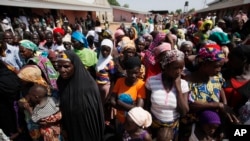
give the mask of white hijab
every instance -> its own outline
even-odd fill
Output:
[[[104,39],[101,43],[101,49],[103,45],[110,47],[111,49],[109,56],[105,58],[103,57],[102,53],[100,53],[98,61],[96,67],[97,72],[98,72],[106,67],[106,66],[110,61],[113,57],[111,55],[113,48],[113,42],[109,39]]]

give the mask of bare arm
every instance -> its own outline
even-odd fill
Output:
[[[221,100],[223,104],[227,105],[227,101],[224,90],[222,88],[220,91]]]

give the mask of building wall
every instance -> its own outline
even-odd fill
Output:
[[[113,21],[116,22],[131,22],[131,19],[134,14],[138,19],[140,18],[144,21],[146,17],[146,16],[145,14],[133,13],[129,11],[120,10],[120,9],[113,8]]]

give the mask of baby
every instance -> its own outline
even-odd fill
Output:
[[[61,118],[61,114],[59,110],[58,102],[52,97],[47,96],[47,88],[41,85],[35,85],[31,87],[27,96],[27,100],[29,104],[29,108],[26,108],[29,112],[31,116],[31,120],[36,123],[40,123],[40,133],[44,139],[45,141],[50,140],[56,141],[59,140],[60,130],[59,121]]]

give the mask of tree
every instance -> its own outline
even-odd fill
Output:
[[[176,9],[175,13],[180,14],[182,13],[182,9]]]
[[[128,8],[129,8],[129,5],[128,4],[124,4],[123,7]]]
[[[169,13],[172,15],[174,15],[174,12],[172,11]]]
[[[189,10],[188,13],[191,13],[195,11],[195,8],[193,8]]]
[[[116,6],[120,6],[120,4],[116,1],[118,0],[108,0],[109,4],[112,5]]]

